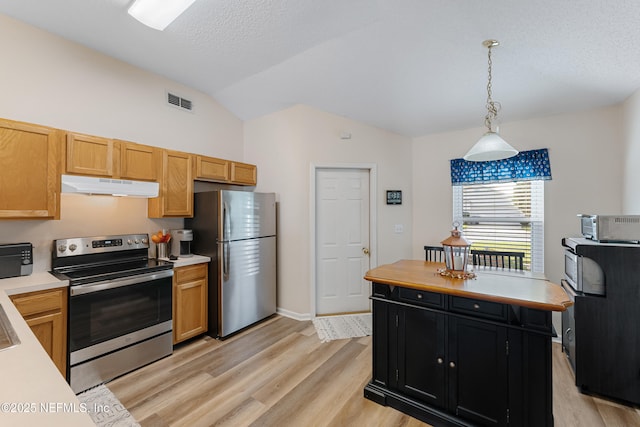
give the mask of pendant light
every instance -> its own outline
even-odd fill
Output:
[[[492,48],[499,45],[498,40],[485,40],[482,45],[488,48],[488,71],[487,100],[486,104],[487,110],[487,114],[485,117],[485,124],[488,130],[467,153],[463,158],[467,161],[488,161],[505,159],[517,155],[518,151],[501,138],[497,131],[493,131],[493,123],[497,118],[497,114],[501,106],[499,102],[492,101]]]

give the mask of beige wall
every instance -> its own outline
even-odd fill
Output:
[[[139,69],[59,37],[7,17],[0,14],[0,50],[3,64],[0,68],[0,91],[2,98],[0,105],[0,117],[40,124],[83,133],[122,139],[165,148],[171,148],[241,161],[243,154],[242,121],[226,110],[211,97],[162,77]],[[194,107],[191,113],[165,104],[167,91],[191,100]]]
[[[211,155],[236,160],[243,160],[243,122],[224,109],[211,97],[157,75],[139,69],[0,14],[0,51],[3,55],[0,70],[0,117],[41,124],[68,130],[101,136],[118,138],[161,147]],[[0,243],[27,241],[34,243],[35,271],[46,271],[50,265],[50,253],[52,241],[59,238],[126,233],[150,233],[162,228],[183,228],[183,219],[155,220],[147,219],[147,201],[143,199],[121,199],[109,197],[62,195],[60,221],[0,221]],[[185,112],[165,104],[166,90],[194,101],[194,112]]]
[[[138,198],[78,195],[74,194],[63,194],[61,198],[62,211],[60,220],[0,221],[0,243],[32,242],[34,249],[34,271],[49,271],[51,267],[51,253],[53,240],[74,237],[126,234],[133,233],[154,233],[161,229],[178,229],[183,228],[183,219],[148,219],[146,214],[147,210],[147,200]],[[155,254],[155,248],[151,249],[151,256]]]
[[[578,213],[619,213],[622,208],[623,166],[623,152],[622,111],[620,105],[581,113],[568,114],[504,124],[501,129],[502,136],[516,148],[521,151],[548,147],[552,172],[552,180],[545,182],[545,275],[554,282],[559,284],[564,272],[562,237],[579,235]],[[423,245],[437,243],[447,236],[452,223],[452,197],[449,160],[463,156],[484,131],[481,127],[473,129],[415,138],[413,145],[413,180],[414,198],[412,250],[414,258],[423,258]],[[556,312],[554,319],[555,330],[561,330],[560,317]]]
[[[516,148],[522,151],[548,147],[552,172],[552,180],[545,182],[545,275],[558,284],[564,269],[561,242],[563,236],[575,236],[579,234],[578,213],[618,213],[622,210],[623,154],[622,111],[620,105],[579,113],[561,115],[502,124],[501,135]],[[413,145],[413,182],[414,194],[413,257],[418,258],[425,256],[422,247],[426,244],[437,244],[448,235],[452,220],[452,201],[449,160],[463,156],[483,132],[482,128],[473,129],[415,138]]]
[[[625,179],[624,180],[624,190],[623,213],[627,214],[640,215],[640,169],[638,166],[640,163],[640,89],[635,94],[628,98],[623,105],[624,109],[624,139],[625,143],[624,164]]]
[[[278,227],[278,272],[278,306],[281,311],[295,317],[305,318],[311,311],[310,276],[310,165],[341,164],[377,164],[377,264],[388,263],[411,256],[411,219],[413,199],[411,188],[411,146],[410,139],[338,116],[303,106],[295,106],[245,123],[245,157],[248,162],[262,161],[262,165],[259,169],[257,191],[275,191],[278,195],[279,216]],[[403,204],[399,206],[389,206],[385,205],[386,189],[403,190]],[[401,235],[394,232],[394,224],[403,224],[404,231]],[[351,132],[351,139],[345,140],[339,138],[342,132]]]

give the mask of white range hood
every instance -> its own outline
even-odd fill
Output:
[[[69,175],[62,175],[62,193],[72,193],[101,195],[124,196],[151,198],[158,196],[159,188],[159,184],[155,182],[134,181],[130,180],[105,178],[81,176]]]

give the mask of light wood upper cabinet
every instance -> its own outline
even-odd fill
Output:
[[[188,153],[168,150],[162,150],[162,159],[160,185],[160,192],[158,198],[150,198],[148,204],[148,216],[151,218],[174,217],[193,217],[193,186],[192,155]]]
[[[208,289],[208,271],[206,263],[180,267],[174,268],[173,285],[173,320],[174,344],[206,332],[208,328],[208,305],[207,301]]]
[[[125,179],[149,181],[156,181],[160,167],[161,159],[161,149],[154,147],[148,146],[126,141],[122,141],[116,140],[116,145],[119,145],[120,157],[119,167],[120,171],[119,177]]]
[[[257,182],[257,168],[255,165],[198,155],[195,156],[194,173],[195,179],[197,180],[255,186]]]
[[[229,182],[230,178],[230,161],[206,156],[197,155],[195,158],[195,179],[199,180],[219,182]]]
[[[117,156],[114,152],[114,140],[100,137],[69,132],[67,134],[65,164],[65,173],[85,175],[111,177],[114,176],[114,166]]]
[[[59,219],[60,191],[60,153],[64,136],[64,131],[42,126],[8,120],[0,119],[0,219]]]
[[[70,174],[160,182],[160,196],[148,201],[148,217],[193,217],[193,179],[242,185],[256,185],[257,169],[255,165],[175,151],[129,142],[65,131],[38,125],[8,120],[0,118],[0,219],[60,219],[60,208],[61,174]]]
[[[12,301],[31,329],[45,350],[49,355],[63,376],[66,377],[67,319],[67,288],[56,288],[56,289],[19,294],[11,296]]]
[[[230,182],[233,183],[245,185],[256,185],[257,181],[257,167],[254,165],[244,163],[236,162],[231,162],[230,173]]]

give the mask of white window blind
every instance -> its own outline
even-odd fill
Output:
[[[464,236],[472,242],[472,249],[520,252],[525,253],[524,264],[525,269],[537,272],[544,272],[544,180],[530,181],[506,182],[453,186],[453,205],[454,220],[462,224]]]

